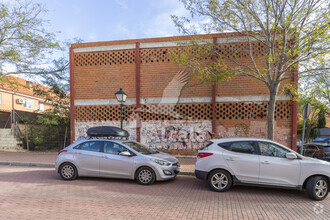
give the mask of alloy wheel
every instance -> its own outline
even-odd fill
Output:
[[[64,178],[69,179],[73,177],[74,173],[75,172],[73,167],[70,165],[64,165],[61,170],[61,173]]]
[[[217,189],[221,190],[225,188],[228,184],[228,178],[225,174],[221,173],[217,173],[212,176],[211,181],[212,185]]]
[[[138,175],[138,177],[141,182],[146,184],[150,182],[151,180],[152,182],[153,174],[151,173],[152,172],[146,169],[144,169],[140,171]]]
[[[326,194],[328,189],[327,186],[327,182],[325,180],[321,179],[320,180],[316,182],[315,187],[315,193],[317,197],[321,198]]]

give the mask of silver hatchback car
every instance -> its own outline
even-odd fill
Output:
[[[136,180],[139,184],[148,185],[158,181],[166,180],[174,178],[179,173],[180,167],[178,159],[171,155],[151,149],[137,142],[125,140],[93,139],[84,140],[76,141],[71,145],[60,151],[56,161],[55,168],[56,170],[64,180],[73,180],[79,176],[102,177],[119,178]]]

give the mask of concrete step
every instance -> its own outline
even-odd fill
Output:
[[[15,144],[19,144],[23,142],[19,141],[13,139],[11,140],[0,140],[0,144],[10,144],[14,143]]]
[[[23,149],[21,147],[17,146],[0,146],[0,149]]]
[[[7,135],[11,134],[11,129],[0,129],[0,135]]]
[[[15,145],[6,145],[8,146],[3,145],[1,147],[0,145],[0,149],[6,149],[19,148],[23,148],[21,146]]]
[[[21,149],[22,148],[12,149],[1,149],[0,147],[0,152],[27,152],[27,150]]]
[[[11,129],[0,129],[0,151],[17,152],[23,152],[25,151],[22,147],[23,144],[21,140],[20,140],[13,134],[11,134]]]

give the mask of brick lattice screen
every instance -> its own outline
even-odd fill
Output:
[[[112,65],[125,64],[133,64],[135,61],[135,50],[126,50],[122,51],[107,51],[103,52],[85,53],[76,53],[74,57],[74,60],[75,66],[80,66],[84,67],[89,66]]]
[[[154,120],[208,120],[212,119],[212,103],[197,103],[195,104],[176,104],[148,105],[142,106],[142,108],[138,110],[143,121]],[[248,103],[239,102],[235,103],[216,103],[216,120],[237,119],[264,119],[267,114],[267,110],[268,106],[266,102],[263,102],[259,104],[253,103]],[[76,106],[75,111],[76,121],[116,121],[120,120],[120,106],[104,106]],[[275,118],[278,120],[291,118],[290,117],[292,109],[290,101],[279,101],[276,103]],[[124,120],[129,120],[134,119],[132,116],[135,106],[124,106]]]
[[[83,67],[90,66],[115,65],[126,64],[131,64],[135,63],[135,50],[124,50],[122,51],[107,51],[103,52],[81,53],[75,53],[74,60],[75,66],[79,66]],[[244,43],[230,43],[226,44],[219,44],[216,49],[218,54],[223,57],[230,58],[244,58],[248,57],[249,52],[249,48],[248,44]],[[141,49],[140,51],[141,63],[153,63],[170,62],[169,54],[168,48],[152,48],[148,49]],[[262,56],[266,52],[263,44],[259,43],[252,43],[253,51],[253,56]],[[178,48],[174,48],[178,53],[182,53],[184,49],[182,46]],[[212,59],[211,57],[206,59]]]

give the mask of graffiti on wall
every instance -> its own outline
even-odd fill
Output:
[[[267,122],[261,121],[252,121],[248,124],[244,123],[235,124],[234,127],[227,127],[226,128],[224,124],[221,124],[217,125],[217,132],[218,138],[242,137],[268,138],[267,137]],[[291,133],[290,129],[285,127],[278,127],[275,122],[274,136],[274,140],[285,145],[289,144],[290,143],[291,137],[290,135]]]
[[[210,131],[210,127],[209,123],[205,122],[200,124],[196,123],[183,123],[181,124],[177,122],[176,125],[168,125],[167,122],[150,122],[142,127],[142,142],[150,147],[155,149],[168,150],[197,150],[204,147],[208,142],[211,139],[212,135]]]

